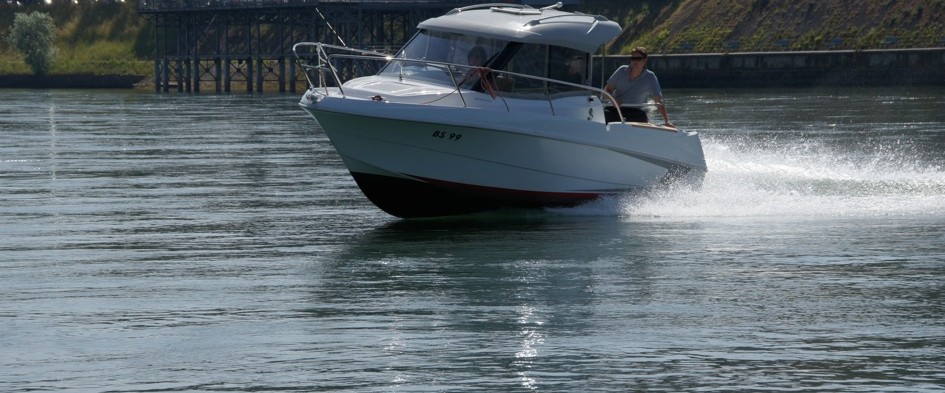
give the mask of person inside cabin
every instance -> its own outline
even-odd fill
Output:
[[[637,122],[648,122],[648,116],[642,108],[646,106],[649,99],[653,100],[663,118],[665,127],[675,127],[670,123],[662,97],[660,85],[655,73],[646,68],[648,56],[645,47],[636,47],[631,51],[630,64],[619,67],[608,80],[605,87],[605,91],[612,95],[615,101],[614,106],[606,108],[605,117],[607,122],[620,121],[618,113],[614,107],[619,107],[626,121]]]
[[[584,84],[585,65],[584,60],[579,56],[573,56],[568,59],[567,64],[567,73],[564,79],[565,81],[578,84]]]
[[[484,68],[477,71],[476,70],[470,70],[474,75],[478,72],[480,79],[481,90],[484,91],[495,97],[497,84],[495,75],[488,68]],[[477,45],[470,50],[467,55],[468,65],[476,67],[486,67],[486,63],[488,59],[485,48]]]
[[[485,49],[481,46],[475,46],[468,52],[467,56],[468,64],[475,67],[482,66],[485,64],[487,58]]]

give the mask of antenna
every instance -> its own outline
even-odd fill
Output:
[[[335,36],[335,37],[342,45],[343,46],[347,48],[348,47],[347,45],[338,33],[332,26],[330,22],[318,8],[316,6],[315,11],[325,22],[327,26]]]
[[[559,1],[560,2],[555,3],[555,4],[540,8],[541,11],[552,9],[559,9],[563,7],[563,3]]]

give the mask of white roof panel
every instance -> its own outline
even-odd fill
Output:
[[[539,9],[517,6],[478,6],[455,9],[445,15],[420,22],[419,28],[453,33],[466,34],[526,43],[556,45],[594,53],[599,46],[611,40],[621,32],[620,25],[601,16],[567,12],[550,9]]]

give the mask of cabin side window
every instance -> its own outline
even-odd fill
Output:
[[[523,44],[518,50],[510,61],[502,69],[507,71],[530,75],[584,85],[588,80],[587,69],[588,53],[578,50],[564,47],[532,44]],[[532,79],[515,80],[515,89],[520,92],[549,90],[555,92],[582,90],[581,88],[558,83],[550,83],[545,81]]]
[[[549,78],[571,83],[585,85],[589,77],[587,74],[587,62],[589,58],[589,53],[570,48],[551,46],[549,52]],[[560,88],[567,90],[577,89],[574,87],[561,85]]]
[[[523,74],[545,77],[547,74],[547,45],[524,44],[518,49],[514,56],[505,66],[502,70]],[[515,82],[515,90],[519,91],[540,90],[544,90],[544,83],[539,80],[518,78]]]

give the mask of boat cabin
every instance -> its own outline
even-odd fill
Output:
[[[481,90],[483,85],[474,83],[481,75],[466,78],[477,66],[488,69],[491,87],[505,93],[525,93],[536,90],[562,92],[583,89],[568,84],[589,86],[593,52],[620,32],[619,26],[603,17],[559,11],[549,7],[538,9],[525,6],[507,5],[481,5],[456,9],[445,15],[422,22],[419,26],[419,31],[393,58],[406,61],[392,61],[381,71],[381,75],[422,80],[454,87],[464,83],[472,89]],[[538,78],[515,78],[512,73],[533,76]]]

